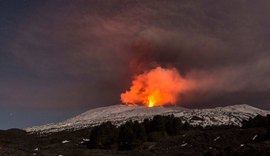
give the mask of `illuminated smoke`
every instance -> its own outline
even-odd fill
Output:
[[[186,84],[185,80],[181,77],[177,70],[173,68],[167,69],[159,67],[156,68],[139,75],[135,76],[133,82],[132,80],[132,85],[129,90],[124,93],[121,94],[121,99],[124,104],[129,105],[141,105],[149,107],[166,105],[175,104],[179,100],[179,96],[182,91],[186,89]]]

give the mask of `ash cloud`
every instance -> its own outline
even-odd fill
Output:
[[[64,1],[51,1],[38,8],[30,8],[29,13],[25,16],[13,35],[14,40],[8,45],[16,62],[26,70],[30,71],[34,76],[30,79],[35,82],[27,83],[23,80],[14,80],[21,84],[22,88],[28,88],[29,84],[37,87],[31,91],[24,89],[13,92],[16,99],[11,98],[10,103],[17,103],[21,100],[31,107],[54,107],[55,103],[60,107],[95,107],[119,103],[119,94],[127,89],[131,82],[132,76],[157,66],[168,67],[175,67],[186,78],[196,82],[196,87],[188,93],[182,95],[184,100],[178,104],[189,107],[202,107],[217,106],[241,103],[252,104],[257,107],[270,108],[268,105],[269,99],[266,95],[270,92],[270,52],[269,38],[270,32],[269,5],[268,1],[253,2],[252,0],[230,1],[232,2],[209,0],[205,1],[175,0],[170,1],[158,0],[135,1],[131,0],[110,0],[105,2],[96,0]],[[50,84],[49,94],[43,91],[45,84]],[[10,95],[5,86],[1,91],[3,96]],[[48,95],[54,95],[54,100],[49,100]],[[61,83],[64,79],[68,83]]]

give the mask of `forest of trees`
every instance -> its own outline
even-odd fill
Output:
[[[269,114],[266,116],[257,115],[256,117],[252,118],[248,119],[250,120],[244,121],[242,123],[243,125],[242,126],[243,128],[247,128],[262,127],[269,127],[270,125],[270,116]]]
[[[187,123],[182,122],[180,118],[174,117],[173,115],[167,116],[161,116],[157,115],[152,119],[146,119],[140,123],[137,121],[129,121],[122,125],[117,127],[110,122],[106,122],[100,125],[93,128],[90,135],[90,140],[87,144],[89,148],[98,148],[109,149],[116,148],[120,150],[129,150],[133,149],[137,147],[146,141],[157,141],[162,138],[168,136],[173,136],[178,135],[181,131],[190,129],[192,127]]]
[[[270,140],[270,116],[269,114],[266,116],[257,115],[256,117],[252,118],[248,119],[250,120],[244,121],[242,123],[242,128],[246,129],[249,128],[264,128],[266,129],[266,133],[262,134],[264,135],[259,135],[256,139],[255,141],[261,141]]]
[[[166,116],[162,116],[158,115],[153,117],[153,119],[146,119],[140,123],[137,121],[129,121],[122,125],[118,127],[114,125],[110,122],[106,122],[100,125],[93,128],[90,133],[90,141],[86,143],[89,148],[112,149],[125,150],[131,150],[141,145],[145,142],[154,142],[158,141],[163,138],[169,136],[176,136],[188,130],[197,128],[198,129],[202,129],[202,127],[194,127],[190,125],[186,122],[184,122],[179,118],[172,116],[174,115]],[[254,118],[251,118],[247,121],[243,121],[242,129],[251,128],[263,127],[267,129],[267,133],[264,135],[257,138],[258,140],[262,141],[266,139],[270,139],[270,115],[262,116],[259,115]],[[223,128],[227,126],[222,126],[220,127],[209,127],[212,128]],[[209,128],[208,126],[204,128]]]

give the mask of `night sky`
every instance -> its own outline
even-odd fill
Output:
[[[111,105],[120,103],[120,94],[128,89],[133,76],[158,66],[177,68],[183,77],[194,80],[198,83],[199,87],[182,96],[182,100],[178,104],[185,107],[196,108],[202,108],[245,103],[259,108],[270,109],[270,18],[270,2],[266,0],[257,1],[249,0],[152,0],[0,0],[0,130],[15,127],[20,128],[52,122],[57,122],[73,116],[92,108]]]

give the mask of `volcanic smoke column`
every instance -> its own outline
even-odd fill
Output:
[[[169,104],[174,104],[177,102],[179,95],[185,88],[185,80],[183,79],[175,68],[166,69],[164,68],[158,67],[156,68],[139,75],[135,76],[135,77],[129,90],[124,93],[121,94],[121,100],[124,104],[129,105],[143,105],[148,107],[159,106]]]

